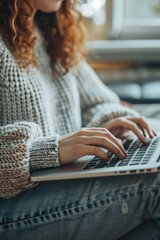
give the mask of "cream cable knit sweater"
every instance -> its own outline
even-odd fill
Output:
[[[101,82],[89,65],[85,62],[71,70],[66,74],[53,74],[49,63],[49,59],[45,51],[45,47],[40,38],[35,49],[39,64],[39,69],[31,66],[29,73],[24,69],[19,68],[14,58],[9,51],[2,40],[0,40],[0,197],[10,197],[35,185],[29,179],[31,170],[42,168],[59,166],[58,157],[58,135],[63,135],[69,132],[79,129],[83,126],[99,126],[104,122],[119,116],[137,114],[130,109],[124,107],[119,104],[119,100],[117,96]],[[60,66],[56,65],[58,69],[61,70]]]

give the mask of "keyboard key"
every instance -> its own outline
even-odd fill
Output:
[[[144,144],[142,143],[138,140],[126,140],[124,143],[124,148],[126,149],[127,153],[127,157],[122,160],[119,160],[117,156],[111,152],[109,150],[107,154],[109,156],[110,160],[109,162],[104,161],[101,159],[97,157],[95,157],[83,168],[85,169],[102,168],[106,167],[123,166],[131,165],[132,166],[141,164],[144,165],[148,163],[154,153],[157,146],[160,142],[160,137],[156,137],[155,139],[147,139],[147,144]],[[157,161],[158,162],[160,162],[160,156]]]
[[[102,168],[107,166],[108,164],[108,162],[104,161],[100,161],[96,166],[96,168]]]

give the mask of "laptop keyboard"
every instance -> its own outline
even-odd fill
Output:
[[[83,169],[93,169],[98,168],[113,167],[117,166],[119,167],[126,166],[143,165],[148,164],[157,147],[160,142],[160,137],[156,137],[153,139],[147,139],[147,144],[143,144],[140,140],[126,140],[123,144],[124,147],[127,152],[127,158],[126,156],[123,160],[119,160],[117,156],[109,151],[108,152],[107,154],[109,158],[109,161],[105,161],[96,156],[91,160],[87,163]]]

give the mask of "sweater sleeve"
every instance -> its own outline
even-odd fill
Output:
[[[17,123],[4,126],[0,127],[0,197],[12,197],[20,192],[36,185],[30,181],[30,173],[32,170],[50,167],[55,167],[59,166],[58,157],[58,136],[52,137],[42,137],[42,132],[40,128],[37,124],[30,122],[17,122]]]
[[[75,74],[78,81],[78,83],[80,94],[82,114],[82,118],[83,126],[93,127],[100,126],[105,122],[117,117],[122,116],[131,115],[136,116],[140,115],[137,112],[132,109],[121,105],[119,97],[101,81],[92,68],[85,62],[75,67],[74,69],[74,74]]]
[[[0,40],[0,197],[11,197],[35,185],[30,180],[30,174],[33,170],[51,167],[55,167],[59,166],[58,147],[58,136],[47,135],[47,130],[44,129],[47,122],[45,118],[40,122],[42,112],[45,117],[45,108],[41,99],[38,99],[41,90],[36,82],[36,79],[29,77],[26,71],[19,69],[16,63],[7,49]]]

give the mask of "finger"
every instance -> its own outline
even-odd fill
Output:
[[[152,129],[152,131],[154,135],[154,136],[158,136],[159,135],[155,132],[156,131]]]
[[[85,137],[81,137],[79,140],[80,142],[78,143],[86,145],[97,146],[102,147],[109,150],[115,154],[119,159],[123,159],[126,156],[116,144],[109,139],[105,137],[97,136],[89,136]]]
[[[101,131],[106,132],[108,130],[104,127],[93,127],[89,128],[83,128],[89,131]]]
[[[141,130],[143,134],[143,135],[146,139],[147,136],[146,135],[145,129],[143,129],[143,127],[139,124],[136,125],[141,129]]]
[[[124,128],[130,129],[140,140],[141,141],[144,143],[147,143],[147,141],[145,137],[143,135],[141,131],[138,127],[137,124],[132,121],[125,119],[122,120],[124,121],[120,124],[122,124]]]
[[[85,132],[81,132],[80,137],[86,136],[99,137],[103,137],[107,138],[113,142],[114,144],[118,146],[125,156],[127,155],[126,151],[123,146],[123,144],[119,142],[117,138],[111,134],[108,130],[104,129],[102,130],[104,131],[93,130],[93,128],[90,132],[90,129],[86,131],[85,129]],[[81,143],[83,143],[82,141]]]
[[[125,129],[130,130],[143,142],[145,143],[147,142],[140,129],[141,128],[138,128],[137,124],[136,124],[132,121],[130,121],[136,119],[136,118],[129,116],[125,116],[127,117],[119,117],[113,120],[112,125],[113,126],[118,128],[120,127]]]
[[[110,160],[107,154],[100,148],[95,146],[79,145],[79,146],[81,150],[80,157],[88,155],[94,155],[105,161],[109,161]]]
[[[122,140],[128,136],[129,136],[130,133],[131,135],[131,130],[127,129],[124,129],[124,128],[120,131],[119,132],[116,136],[118,138],[122,139]]]
[[[150,137],[153,138],[154,136],[154,134],[149,125],[144,118],[131,118],[130,120],[136,123],[137,124],[138,124],[143,128],[141,129],[145,129]]]
[[[98,130],[101,131],[105,132],[108,131],[104,128],[100,128],[96,127],[98,128],[83,128],[77,131],[72,132],[67,134],[64,136],[59,138],[59,139],[63,139],[63,143],[68,142],[68,139],[72,139],[73,138],[74,140],[75,136],[78,136],[89,135],[90,132],[93,132]]]
[[[121,150],[125,155],[126,156],[127,155],[126,151],[123,146],[123,143],[121,142],[113,135],[107,130],[105,128],[105,131],[101,133],[100,132],[100,136],[102,136],[103,138],[103,136],[108,138],[110,140],[121,149]]]
[[[83,128],[77,131],[74,131],[69,133],[64,136],[63,137],[63,141],[67,140],[69,138],[73,138],[71,137],[75,138],[73,137],[81,135],[86,135],[88,133],[94,131],[92,132],[97,131],[101,131],[105,132],[108,130],[106,128],[98,127],[94,127],[92,128]]]
[[[109,140],[111,140],[114,144],[118,146],[125,156],[127,156],[127,153],[125,149],[124,148],[122,141],[115,137],[115,136],[108,132],[107,136]],[[104,135],[106,135],[105,133]]]

